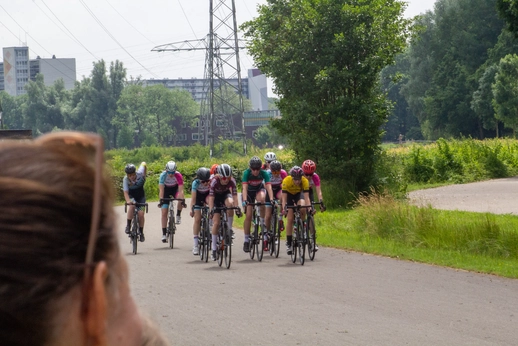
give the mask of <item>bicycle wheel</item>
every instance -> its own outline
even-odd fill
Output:
[[[205,240],[204,238],[205,248],[205,254],[204,261],[207,262],[209,258],[211,250],[212,244],[212,236],[208,223],[206,223]]]
[[[296,238],[297,232],[295,229],[293,232],[292,246],[291,259],[292,263],[295,263],[297,258],[297,240]]]
[[[271,228],[270,232],[271,232],[268,236],[268,243],[269,252],[270,256],[273,256],[276,252],[276,241],[275,237],[276,233],[278,227],[277,226],[278,221],[277,220],[277,215],[276,208],[274,208],[271,220]]]
[[[250,259],[252,259],[253,260],[255,256],[256,244],[256,239],[258,231],[258,227],[259,227],[257,223],[253,224],[253,229],[250,235],[250,241],[249,250]]]
[[[225,230],[223,225],[223,221],[222,219],[220,226],[219,235],[218,235],[217,254],[217,261],[219,266],[222,266],[223,260],[223,250],[224,246],[223,235],[225,232]]]
[[[265,233],[265,229],[264,225],[261,224],[260,229],[261,227],[261,231],[258,234],[258,236],[256,240],[257,245],[256,243],[257,249],[256,247],[257,253],[257,259],[258,261],[262,261],[263,256],[264,252],[264,244],[263,242]]]
[[[231,264],[232,248],[231,244],[232,240],[231,239],[231,235],[228,229],[225,229],[225,236],[223,237],[224,241],[223,256],[224,254],[225,264],[227,269],[229,269]]]
[[[298,220],[297,223],[298,231],[299,229],[297,236],[297,248],[293,250],[298,251],[299,263],[304,266],[305,259],[306,239],[305,240],[306,234],[306,229],[303,224],[301,220]]]
[[[275,257],[278,258],[280,250],[281,244],[281,231],[279,225],[280,220],[277,220],[276,229],[274,233],[275,250],[274,249]]]
[[[169,214],[168,221],[169,219],[168,226],[168,239],[169,247],[172,249],[174,246],[174,235],[176,226],[175,225],[175,220],[173,207],[172,209],[170,206],[169,210]]]
[[[308,256],[311,261],[313,261],[315,257],[316,251],[315,252],[316,240],[316,231],[314,222],[314,218],[310,215],[307,220],[307,234]]]
[[[198,245],[200,260],[203,261],[204,261],[205,257],[205,245],[206,247],[205,238],[206,238],[205,233],[206,232],[205,227],[205,219],[202,218],[201,220],[200,231],[198,238]]]
[[[131,234],[132,250],[133,254],[137,255],[138,239],[138,231],[139,227],[138,222],[135,218],[132,223],[131,230]]]

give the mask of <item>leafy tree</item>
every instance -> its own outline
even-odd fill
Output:
[[[243,25],[245,35],[249,40],[248,48],[259,68],[274,81],[276,95],[280,96],[279,107],[283,117],[273,122],[275,128],[286,137],[291,148],[295,151],[298,161],[308,158],[316,160],[319,165],[319,172],[326,178],[340,177],[347,181],[358,190],[365,190],[373,181],[374,160],[378,152],[381,135],[381,128],[388,114],[388,103],[379,88],[379,73],[382,68],[394,62],[394,57],[404,49],[409,35],[410,20],[404,19],[403,14],[406,5],[400,1],[394,1],[296,0],[268,0],[266,5],[258,6],[259,16]]]
[[[487,129],[495,129],[496,137],[499,137],[498,126],[498,121],[495,117],[495,111],[492,104],[493,96],[492,88],[498,68],[497,65],[493,65],[486,69],[479,81],[479,88],[474,92],[471,107],[477,116],[481,121],[484,128]]]
[[[286,139],[278,134],[277,130],[269,125],[261,126],[256,130],[256,140],[259,145],[264,146],[276,146],[285,143]]]
[[[518,125],[518,55],[514,54],[503,58],[498,66],[498,70],[495,77],[495,82],[492,87],[494,99],[493,100],[493,106],[496,112],[496,118],[502,121],[505,127],[513,129],[513,135],[516,139],[516,129]]]
[[[507,23],[509,31],[511,31],[518,38],[518,0],[496,0],[497,8],[500,15],[505,21]]]
[[[384,127],[385,132],[383,139],[387,141],[393,141],[398,140],[400,133],[406,138],[417,139],[423,139],[420,133],[419,120],[409,110],[408,104],[401,91],[402,87],[407,83],[409,66],[408,54],[406,52],[396,57],[396,63],[383,69],[381,73],[381,85],[382,89],[387,95],[388,99],[393,102],[393,108]],[[407,136],[410,132],[411,137]]]
[[[15,97],[11,96],[4,91],[0,91],[0,103],[2,107],[3,112],[2,117],[2,121],[4,128],[9,129],[24,129],[23,122],[24,122],[23,115],[23,109],[26,104],[27,96],[26,94]]]
[[[409,51],[411,64],[408,83],[402,89],[411,111],[418,117],[424,136],[429,139],[462,135],[478,137],[484,137],[484,128],[482,122],[473,111],[471,107],[473,93],[477,90],[480,77],[477,73],[488,58],[488,50],[496,44],[504,24],[498,17],[495,7],[496,0],[438,0],[435,4],[435,11],[427,13],[418,19],[418,23],[423,29],[418,38],[412,41]]]

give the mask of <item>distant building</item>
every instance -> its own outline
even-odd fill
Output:
[[[153,79],[143,80],[144,86],[163,85],[169,89],[174,89],[176,88],[185,90],[189,92],[194,100],[199,103],[205,98],[206,92],[204,92],[204,88],[207,88],[208,84],[208,80],[204,79],[193,78],[189,79],[184,79],[181,78],[177,79]],[[242,95],[248,98],[249,90],[249,83],[247,79],[242,79]],[[238,78],[232,79],[227,79],[228,84],[229,83],[237,89],[238,87]],[[219,81],[215,81],[215,88],[219,88]]]
[[[44,84],[47,86],[51,86],[59,79],[63,79],[65,86],[67,90],[73,89],[76,81],[76,62],[75,58],[56,58],[54,55],[51,59],[45,58],[40,58],[39,56],[35,59],[30,60],[30,80],[35,81],[38,73],[42,74],[44,77]]]
[[[54,56],[50,59],[44,59],[40,58],[29,60],[29,49],[26,45],[22,47],[9,47],[3,48],[3,63],[0,63],[0,90],[5,90],[9,95],[14,96],[22,95],[26,93],[25,86],[30,80],[34,81],[38,72],[44,76],[44,82],[46,86],[52,86],[57,79],[63,79],[65,84],[65,89],[72,89],[76,80],[76,65],[75,58],[57,58]]]
[[[267,80],[265,75],[258,69],[248,69],[248,79],[249,89],[248,98],[251,100],[253,109],[255,111],[266,111],[269,107],[268,103],[267,86]]]
[[[26,94],[25,87],[29,80],[29,56],[28,47],[24,47],[11,47],[3,48],[3,66],[2,73],[3,71],[4,89],[9,95],[16,96]]]

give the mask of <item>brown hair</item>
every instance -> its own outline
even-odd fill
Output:
[[[55,312],[53,308],[58,299],[83,282],[84,266],[91,219],[95,169],[102,173],[103,167],[94,168],[87,163],[88,159],[74,151],[69,151],[31,142],[20,143],[0,143],[0,266],[0,341],[7,345],[42,345],[49,341],[53,328],[52,323]],[[119,256],[118,242],[114,231],[113,193],[108,180],[103,174],[101,217],[98,237],[95,245],[94,262],[105,260],[111,268]]]

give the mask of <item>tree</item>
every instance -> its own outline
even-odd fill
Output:
[[[275,92],[281,98],[278,104],[282,115],[281,119],[273,121],[273,126],[286,137],[298,160],[310,158],[319,163],[319,173],[325,178],[340,178],[358,190],[365,190],[373,183],[374,161],[378,152],[381,135],[381,128],[388,114],[389,105],[379,88],[379,74],[382,68],[394,62],[394,57],[403,50],[410,33],[409,29],[411,22],[403,17],[405,6],[404,2],[392,0],[387,1],[375,0],[356,2],[341,0],[268,0],[266,5],[258,6],[258,17],[242,26],[249,41],[248,48],[259,69],[274,80]]]
[[[499,137],[498,126],[498,121],[495,117],[495,111],[492,104],[493,96],[492,88],[498,68],[497,65],[493,65],[486,69],[479,81],[479,88],[474,92],[471,107],[477,116],[481,121],[484,128],[487,129],[495,129],[496,137]]]
[[[504,19],[508,26],[509,31],[511,31],[518,38],[518,0],[496,0],[497,8],[500,16]]]
[[[508,55],[501,60],[495,78],[495,82],[492,87],[493,93],[493,106],[496,112],[496,118],[503,122],[504,126],[512,129],[514,138],[516,138],[516,129],[518,126],[518,55],[514,54],[512,55]]]

